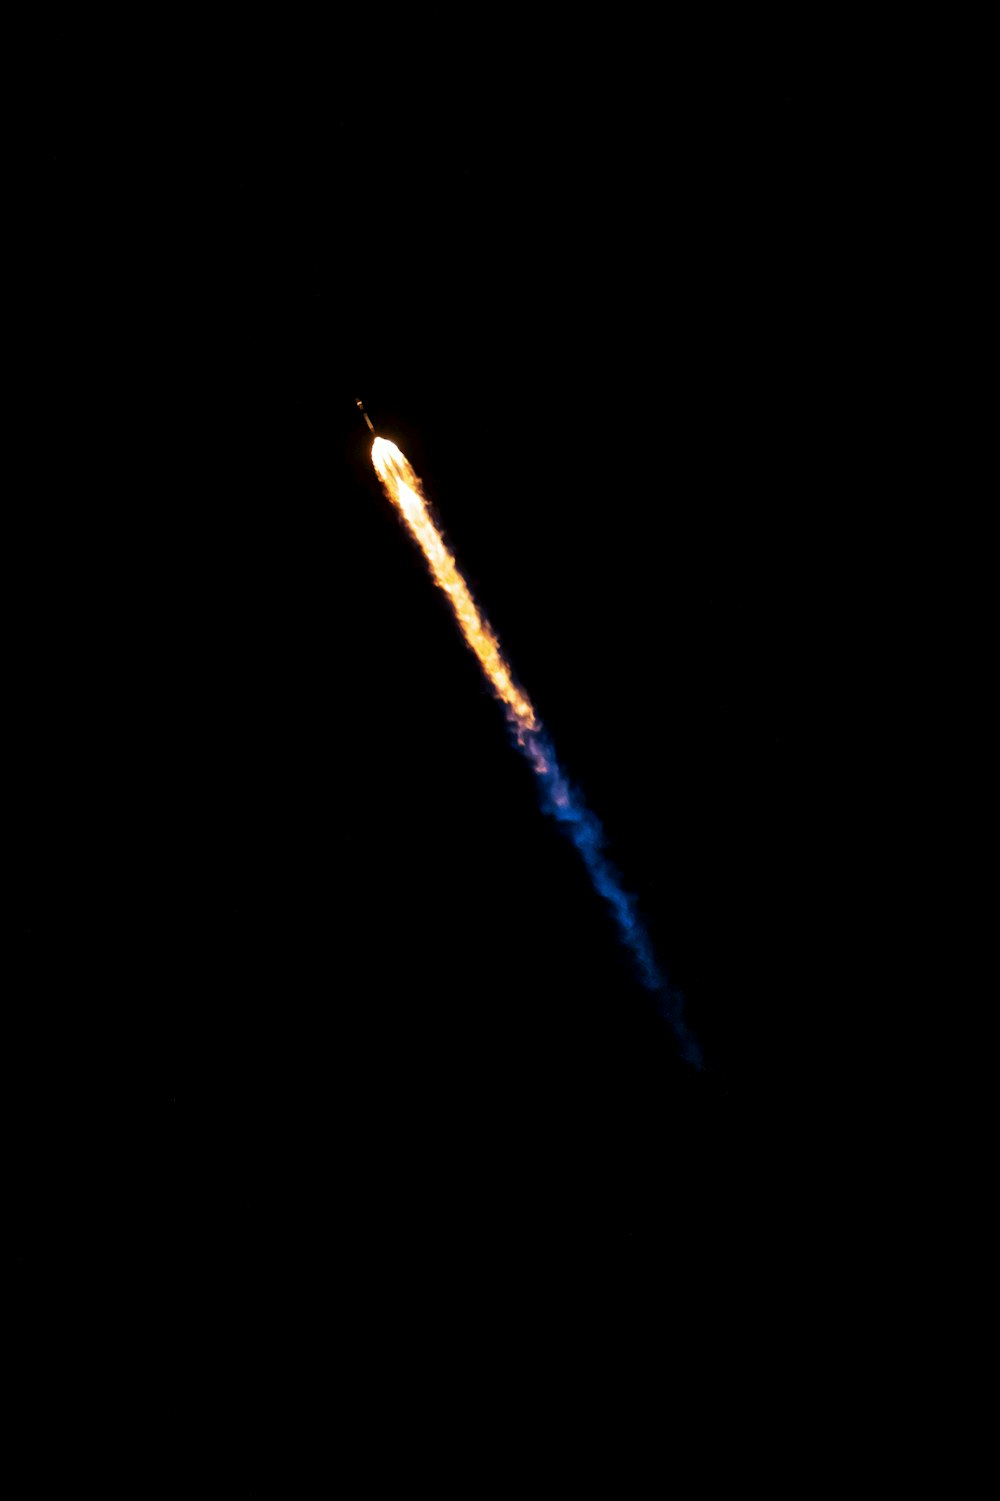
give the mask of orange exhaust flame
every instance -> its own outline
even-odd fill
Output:
[[[396,444],[377,436],[371,449],[373,462],[386,494],[399,511],[426,558],[435,582],[447,595],[465,640],[479,661],[497,696],[506,708],[522,743],[524,733],[539,730],[539,722],[530,701],[514,682],[510,670],[504,660],[497,639],[479,611],[457,566],[429,512],[417,476]]]
[[[520,746],[540,780],[542,809],[559,820],[566,834],[578,850],[594,886],[609,905],[622,940],[632,954],[641,983],[659,998],[660,1011],[672,1026],[684,1057],[698,1068],[702,1066],[701,1050],[682,1019],[682,1000],[660,969],[650,940],[636,912],[635,901],[623,887],[621,879],[605,853],[603,831],[564,776],[530,701],[515,683],[494,634],[480,612],[429,511],[418,479],[402,452],[391,442],[376,436],[372,449],[373,462],[384,489],[422,550],[437,585],[447,594],[460,628],[503,706]]]

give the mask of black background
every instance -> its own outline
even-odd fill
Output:
[[[188,1370],[220,1360],[260,1374],[276,1349],[301,1349],[319,1401],[345,1348],[356,1392],[391,1364],[413,1388],[441,1364],[570,1405],[594,1352],[624,1338],[636,1362],[657,1361],[665,1326],[695,1354],[673,1357],[697,1390],[806,1298],[805,1338],[849,1300],[851,1221],[836,1213],[870,1113],[854,969],[878,916],[879,821],[863,817],[886,774],[871,728],[885,683],[869,631],[890,501],[875,445],[900,333],[887,288],[903,275],[892,227],[907,164],[898,126],[856,88],[708,52],[651,58],[635,38],[525,37],[465,42],[468,65],[445,95],[434,72],[411,90],[409,45],[361,35],[306,65],[301,52],[252,63],[232,38],[183,48],[179,66],[143,52],[106,87],[74,67],[75,36],[54,34],[24,131],[26,264],[16,296],[29,328],[20,380],[27,448],[12,550],[20,821],[16,931],[23,967],[8,1063],[25,1191],[18,1255],[59,1284],[67,1238],[75,1247],[69,1306],[97,1281],[135,1311],[136,1345]],[[645,1003],[574,853],[543,815],[496,706],[374,475],[356,397],[421,475],[464,571],[586,800],[598,815],[707,1056],[701,1074],[681,1063]],[[832,1247],[842,1271],[818,1305],[810,1301]]]

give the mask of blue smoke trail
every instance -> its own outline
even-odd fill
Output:
[[[542,809],[557,820],[581,856],[595,889],[608,903],[622,942],[632,956],[639,981],[656,998],[659,1012],[671,1026],[683,1058],[699,1069],[703,1065],[702,1051],[683,1019],[683,998],[670,984],[658,963],[650,939],[637,912],[635,898],[623,888],[621,878],[605,853],[604,829],[562,772],[549,739],[539,729],[527,730],[510,716],[517,744],[531,764],[539,782]]]

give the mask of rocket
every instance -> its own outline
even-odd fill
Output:
[[[361,400],[357,398],[356,404],[369,429],[373,434],[375,430],[371,421],[365,409]]]

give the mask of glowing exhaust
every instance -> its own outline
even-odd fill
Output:
[[[466,642],[473,651],[503,708],[518,744],[538,777],[543,808],[558,820],[580,852],[595,887],[610,906],[623,941],[631,953],[643,985],[657,997],[661,1013],[670,1022],[684,1057],[700,1068],[702,1053],[682,1020],[682,1000],[659,967],[648,936],[636,912],[635,899],[623,889],[619,875],[605,855],[602,828],[560,770],[553,751],[529,698],[516,684],[496,638],[476,604],[428,509],[419,480],[397,445],[377,436],[372,447],[373,463],[386,493],[422,550],[436,584],[446,593]]]

